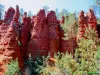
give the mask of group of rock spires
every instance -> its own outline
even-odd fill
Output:
[[[16,11],[14,8],[10,7],[6,12],[4,18],[4,20],[0,23],[0,75],[4,75],[2,74],[1,73],[4,73],[7,69],[7,64],[12,60],[10,59],[14,59],[18,58],[19,66],[21,68],[23,68],[24,64],[24,60],[27,59],[28,55],[31,54],[32,58],[35,58],[39,56],[47,56],[49,52],[50,54],[50,56],[53,57],[55,52],[59,52],[58,51],[66,53],[64,52],[68,51],[69,53],[73,53],[74,50],[71,49],[75,49],[76,43],[75,37],[74,39],[73,37],[74,43],[73,41],[74,46],[69,40],[63,40],[64,34],[64,32],[60,26],[60,21],[58,20],[57,20],[55,12],[53,11],[48,12],[47,17],[44,10],[45,9],[40,10],[37,15],[33,16],[32,18],[27,16],[27,15],[26,11],[23,16],[23,21],[21,24],[19,21],[20,14],[18,4],[16,7]],[[85,18],[84,13],[85,12],[81,11],[78,18],[78,34],[77,39],[81,39],[79,38],[84,37],[85,29],[88,25],[91,25],[91,27],[96,28],[96,24],[97,24],[95,15],[94,14],[92,10],[90,9]],[[65,21],[63,20],[61,22],[62,23]]]
[[[77,40],[82,39],[80,38],[84,37],[85,31],[87,27],[91,27],[93,29],[97,30],[97,23],[96,16],[94,14],[93,10],[89,9],[89,10],[88,14],[87,12],[85,17],[84,12],[85,11],[81,11],[79,14],[78,19],[78,34],[77,32],[78,36],[77,34]]]

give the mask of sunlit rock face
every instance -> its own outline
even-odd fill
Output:
[[[28,47],[28,54],[27,55],[31,54],[33,58],[35,58],[39,56],[45,56],[48,52],[48,45],[49,47],[48,41],[49,43],[48,36],[48,27],[46,18],[45,11],[44,10],[40,10],[37,15],[33,17],[33,24],[30,25],[32,25],[31,32],[30,30],[31,36],[30,41]]]
[[[10,8],[9,7],[7,11],[6,11],[4,16],[4,20],[6,24],[10,24],[11,20],[12,21],[15,11],[15,9],[11,7]]]
[[[4,73],[7,69],[7,65],[3,65],[3,60],[7,59],[6,58],[6,56],[4,56],[5,51],[6,47],[5,43],[3,46],[4,40],[4,38],[7,32],[8,26],[9,25],[6,25],[2,20],[2,23],[0,25],[0,75],[4,75]],[[9,56],[9,58],[10,58],[10,57]]]
[[[23,64],[23,60],[20,52],[20,46],[18,44],[18,36],[15,30],[15,27],[12,25],[10,25],[7,30],[7,33],[6,33],[4,38],[0,39],[2,40],[0,44],[0,56],[1,58],[0,63],[2,63],[2,65],[3,66],[5,66],[10,62],[11,59],[15,59],[18,58],[18,60],[20,68],[22,68]],[[4,67],[4,71],[8,70],[6,69],[8,68],[5,69]],[[3,65],[3,64],[7,64],[5,65]]]
[[[20,37],[21,45],[21,53],[23,57],[23,59],[26,59],[26,55],[28,47],[29,40],[30,36],[30,31],[29,33],[30,29],[30,25],[31,19],[30,17],[27,17],[27,13],[25,12],[23,17],[23,21],[21,29]]]
[[[0,70],[0,74],[1,72],[2,74],[3,75],[4,73],[7,69],[7,64],[12,60],[10,59],[14,59],[18,58],[19,66],[21,69],[23,66],[23,61],[20,51],[20,47],[18,43],[19,37],[19,31],[20,27],[19,29],[20,23],[18,21],[19,14],[18,16],[19,12],[19,8],[17,5],[16,9],[18,10],[16,10],[11,22],[8,24],[5,22],[0,25],[0,27],[2,31],[1,33],[0,31],[0,35],[2,36],[0,40],[1,40],[0,43],[0,59],[1,57],[0,62],[0,66],[1,64],[0,68],[3,70]]]
[[[0,39],[3,38],[4,38],[5,34],[7,31],[7,29],[11,22],[13,18],[15,11],[15,9],[11,7],[9,8],[8,9],[5,13],[4,18],[4,20],[1,20],[0,25]]]
[[[78,27],[77,40],[78,40],[84,37],[85,31],[86,26],[87,28],[86,20],[84,15],[84,11],[82,11],[79,13],[78,20]]]
[[[88,26],[93,27],[91,28],[96,29],[97,25],[96,27],[97,23],[96,17],[92,9],[89,9],[89,12],[86,14],[86,18]]]
[[[50,11],[47,16],[48,24],[49,28],[48,26],[49,34],[49,52],[52,58],[54,56],[54,52],[55,54],[59,49],[60,40],[59,33],[59,21],[57,19],[54,11]]]

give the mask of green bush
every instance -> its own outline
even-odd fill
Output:
[[[12,61],[8,64],[8,68],[6,72],[5,71],[5,75],[22,75],[19,68],[18,62],[17,58],[16,60],[10,60]]]
[[[40,58],[37,58],[33,60],[30,54],[29,55],[28,61],[27,59],[25,62],[25,66],[26,66],[24,74],[27,75],[34,75],[32,74],[36,75],[40,75],[41,66],[45,65],[44,64],[44,57]]]
[[[70,75],[74,74],[72,73],[76,71],[79,65],[75,60],[74,60],[72,55],[67,53],[65,54],[57,52],[59,53],[55,54],[54,59],[58,60],[57,61],[56,63],[55,61],[55,66],[53,67],[51,67],[47,61],[46,59],[45,63],[46,61],[46,65],[44,66],[42,66],[42,68],[40,72],[40,73],[48,75],[68,75],[66,74]]]

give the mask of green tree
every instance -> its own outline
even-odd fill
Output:
[[[68,13],[68,18],[65,13],[64,15],[64,24],[61,25],[61,26],[64,31],[65,39],[67,39],[67,40],[71,38],[75,37],[77,32],[76,31],[76,15],[74,14]]]
[[[78,42],[78,47],[75,52],[75,57],[77,61],[80,65],[80,66],[75,73],[75,74],[78,73],[82,73],[82,75],[88,75],[89,72],[98,72],[97,64],[100,64],[98,63],[97,62],[97,56],[98,50],[100,46],[100,40],[96,37],[98,36],[95,30],[91,29],[91,27],[90,27],[86,29],[85,38],[81,39],[79,43]]]

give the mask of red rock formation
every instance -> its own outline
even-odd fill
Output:
[[[4,73],[7,68],[5,67],[8,65],[3,65],[4,55],[5,49],[5,45],[2,45],[3,41],[3,39],[5,36],[5,35],[7,32],[8,25],[6,25],[3,21],[0,25],[0,75],[4,75]],[[6,57],[5,56],[5,58],[6,58]],[[10,57],[9,56],[9,58],[10,58]]]
[[[15,12],[14,8],[11,7],[9,8],[8,9],[5,13],[4,17],[4,21],[1,21],[0,28],[0,39],[3,38],[4,38],[5,34],[7,31],[8,26],[11,22],[13,18]],[[1,42],[0,41],[0,43],[1,43]]]
[[[67,49],[64,47],[62,46],[64,46],[63,42],[65,41],[63,39],[64,35],[64,31],[61,26],[60,27],[60,52],[65,53]],[[60,24],[61,25],[65,24],[64,23],[65,17],[63,16],[60,21]]]
[[[16,33],[16,29],[15,28],[17,28],[17,26],[16,27],[14,26],[14,22],[11,23],[11,25],[8,27],[6,35],[5,35],[4,39],[2,39],[3,41],[1,46],[4,47],[4,52],[3,55],[4,57],[6,57],[6,59],[3,59],[4,60],[4,64],[7,61],[7,63],[11,60],[11,58],[15,59],[18,58],[19,64],[21,68],[23,64],[23,59],[22,59],[21,53],[20,53],[20,46],[18,45],[18,34]],[[16,25],[18,24],[18,23]],[[10,57],[12,57],[10,58]]]
[[[19,7],[17,4],[16,8],[15,15],[14,13],[13,20],[16,22],[18,22],[20,16]]]
[[[54,53],[56,53],[59,49],[59,38],[60,40],[59,33],[59,21],[57,19],[54,11],[50,11],[47,16],[48,23],[49,29],[49,39],[50,43],[49,47],[50,45],[49,50],[51,57],[55,56],[54,55]]]
[[[87,24],[91,26],[89,27],[93,27],[91,28],[96,29],[97,25],[96,27],[97,23],[96,17],[92,9],[89,9],[89,12],[86,14]]]
[[[9,8],[8,9],[5,13],[4,20],[6,24],[10,24],[10,23],[13,18],[15,12],[14,8],[11,7]]]
[[[30,31],[29,33],[30,29],[30,24],[31,18],[29,17],[27,17],[27,13],[25,11],[23,18],[23,22],[21,30],[21,35],[20,39],[21,43],[21,53],[24,59],[26,59],[26,55],[28,47],[29,40],[30,36]]]
[[[0,28],[0,43],[1,45],[2,41],[1,39],[4,38],[5,35],[7,31],[8,26],[11,22],[11,21],[13,18],[13,16],[15,12],[14,8],[11,7],[9,8],[8,9],[5,13],[4,17],[4,21],[1,21]]]
[[[32,16],[31,23],[30,29],[32,29],[33,29],[34,25],[34,18],[37,16]],[[29,30],[31,31],[33,30]]]
[[[46,55],[46,54],[48,50],[48,27],[46,18],[45,13],[45,11],[44,10],[40,10],[36,17],[34,17],[34,25],[32,25],[33,27],[31,30],[31,36],[30,41],[28,47],[28,56],[30,52],[30,54],[31,54],[33,58],[37,58],[35,57],[40,56]]]
[[[0,74],[3,70],[4,71],[3,74],[7,69],[7,64],[9,63],[11,59],[15,59],[18,58],[20,68],[24,67],[23,66],[23,61],[20,51],[20,46],[18,44],[19,31],[19,27],[18,18],[16,19],[14,19],[20,15],[17,15],[19,13],[18,10],[16,10],[15,14],[13,14],[17,16],[14,16],[12,21],[11,21],[10,25],[2,24],[3,27],[0,28],[4,31],[5,29],[7,32],[4,32],[3,36],[2,37],[0,43],[0,59],[1,57],[0,62],[2,71],[1,69]],[[16,9],[18,9],[18,5],[17,8]],[[5,27],[8,26],[8,28]],[[2,29],[4,28],[4,30]]]
[[[0,26],[0,37],[0,41],[2,41],[1,39],[4,38],[5,35],[7,31],[8,26],[3,22]],[[1,43],[2,42],[0,42],[0,43]]]
[[[9,8],[8,9],[6,12],[4,16],[4,21],[1,22],[1,24],[0,24],[0,39],[5,37],[4,37],[7,31],[8,25],[10,24],[13,18],[15,11],[14,8],[11,7]],[[1,39],[0,41],[2,41]],[[0,43],[1,43],[1,42]]]
[[[84,37],[85,31],[86,26],[87,28],[86,24],[86,20],[84,15],[84,11],[82,11],[79,13],[78,20],[78,31],[77,36],[77,40],[82,39],[80,38]]]

